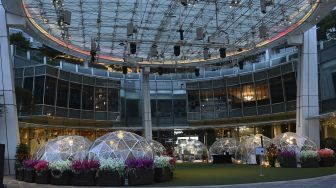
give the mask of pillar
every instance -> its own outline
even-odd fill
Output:
[[[296,132],[300,135],[306,136],[313,140],[319,148],[320,144],[320,127],[319,120],[312,117],[319,116],[318,90],[318,68],[317,49],[316,26],[307,31],[303,35],[303,42],[300,48],[299,60],[297,66],[297,100],[296,123]]]
[[[152,138],[152,130],[151,111],[150,92],[149,82],[149,78],[150,68],[148,67],[144,67],[141,72],[141,82],[142,102],[142,123],[144,130],[144,137],[151,140]]]
[[[5,154],[4,169],[5,167],[4,175],[14,174],[15,154],[16,150],[16,146],[19,141],[17,109],[16,104],[14,84],[14,78],[12,60],[10,55],[10,51],[8,39],[8,30],[6,20],[6,13],[1,0],[0,0],[0,104],[4,105],[4,111],[0,115],[0,144],[5,144]]]

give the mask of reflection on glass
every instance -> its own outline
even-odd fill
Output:
[[[55,101],[56,85],[56,79],[48,76],[47,75],[46,80],[45,91],[44,104],[53,105],[55,105]]]
[[[266,81],[260,81],[262,82],[257,82],[255,85],[256,97],[257,101],[257,105],[268,105],[270,103],[269,100],[270,96],[269,98],[269,92],[268,88],[267,83]]]
[[[118,112],[119,110],[119,91],[118,89],[108,88],[108,111],[113,112]]]
[[[35,78],[34,96],[34,101],[37,104],[42,104],[43,102],[44,87],[44,83],[45,77],[43,76],[38,76],[36,77]]]
[[[231,102],[231,109],[237,109],[241,108],[241,89],[239,85],[237,86],[235,86],[228,88],[228,94],[229,102]],[[230,105],[230,103],[228,104]],[[230,106],[228,107],[230,108]]]
[[[279,77],[269,79],[270,87],[271,99],[272,103],[279,103],[284,101],[283,92],[281,76]]]
[[[243,103],[244,107],[251,107],[256,105],[256,102],[255,89],[253,84],[247,84],[242,86],[242,89],[243,93],[242,91]]]
[[[188,92],[188,111],[191,112],[199,112],[200,110],[199,95],[199,91],[197,90],[191,90],[189,91]]]
[[[62,107],[67,107],[68,99],[68,88],[69,86],[68,81],[58,80],[57,93],[57,106]]]
[[[82,100],[82,109],[87,110],[93,110],[94,102],[94,88],[93,86],[83,85]]]
[[[95,110],[98,111],[106,111],[107,109],[107,89],[105,88],[96,87],[95,96]]]
[[[69,104],[69,108],[71,108],[80,109],[81,95],[81,85],[79,84],[74,83],[70,83],[70,93]]]
[[[286,101],[289,101],[296,100],[296,81],[294,73],[289,73],[291,74],[284,75],[283,78],[284,82],[285,92]]]
[[[201,108],[202,113],[213,113],[214,109],[213,92],[210,88],[209,90],[201,90],[200,92]]]

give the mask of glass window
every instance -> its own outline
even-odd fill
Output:
[[[279,103],[284,101],[283,93],[283,89],[282,84],[281,77],[275,77],[277,78],[273,78],[269,79],[270,87],[271,99],[272,103]]]
[[[87,110],[93,110],[94,106],[94,88],[93,86],[83,85],[82,100],[82,109]]]
[[[81,105],[80,106],[81,100],[81,84],[71,83],[70,84],[70,91],[69,104],[69,108],[71,108],[80,109]]]
[[[38,76],[36,77],[35,78],[34,96],[34,99],[36,104],[42,104],[43,102],[44,87],[44,83],[45,77],[43,76]]]
[[[96,87],[95,92],[95,110],[98,111],[107,111],[107,89],[105,88]]]
[[[229,109],[231,104],[231,109],[237,109],[241,108],[241,89],[239,85],[238,86],[230,87],[228,89],[228,93],[229,103],[230,101],[229,105]]]
[[[197,90],[191,90],[186,92],[188,92],[188,112],[199,112],[200,110],[199,95],[199,91]]]
[[[139,100],[135,99],[126,99],[126,114],[127,124],[132,125],[137,124],[141,125],[143,123],[141,123],[139,107]]]
[[[243,103],[244,107],[252,107],[256,105],[255,88],[253,84],[247,84],[242,86],[242,91]]]
[[[211,90],[201,90],[200,93],[201,107],[201,111],[204,113],[210,112],[212,113],[214,112],[213,97],[213,91]]]
[[[296,93],[297,89],[295,76],[294,73],[289,73],[291,74],[287,74],[283,76],[284,85],[285,89],[285,93],[286,101],[291,101],[296,100]]]
[[[119,91],[118,89],[108,88],[108,111],[113,112],[118,112],[119,110]]]
[[[268,86],[266,81],[259,81],[261,82],[256,82],[255,84],[255,88],[257,103],[257,105],[269,105],[270,103],[269,98],[270,100]]]
[[[23,88],[31,92],[33,89],[33,85],[34,81],[33,83],[33,77],[25,77],[24,80],[24,87]]]
[[[57,93],[57,106],[62,107],[67,107],[68,99],[68,95],[69,85],[68,81],[58,80]]]
[[[227,99],[226,88],[216,88],[218,89],[214,89],[214,101],[215,111],[227,111]]]
[[[56,87],[56,79],[48,76],[47,75],[46,80],[45,91],[44,104],[51,105],[55,105],[55,101]]]
[[[174,115],[174,119],[175,123],[182,123],[186,122],[187,117],[186,114],[186,100],[184,99],[174,99],[173,101]]]

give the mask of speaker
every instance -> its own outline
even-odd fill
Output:
[[[63,23],[67,24],[68,25],[72,24],[71,23],[71,12],[67,10],[64,10],[63,15]]]
[[[266,12],[266,5],[265,0],[260,0],[260,8],[262,13],[265,14]]]
[[[243,61],[239,61],[241,62],[238,62],[239,68],[241,70],[243,70],[244,66],[244,62]]]
[[[204,31],[203,27],[200,27],[196,29],[196,40],[202,40],[204,37]]]
[[[128,71],[127,68],[128,70],[127,66],[122,66],[122,70],[123,74],[127,74]]]
[[[161,75],[163,74],[163,68],[162,67],[158,67],[158,74]]]
[[[178,45],[174,45],[174,54],[175,56],[179,56],[180,54],[180,46]]]
[[[131,22],[127,24],[127,36],[129,36],[133,35],[134,31],[133,23]]]
[[[199,77],[200,75],[200,69],[199,68],[195,68],[194,72],[196,77]]]
[[[96,52],[95,50],[91,50],[90,52],[91,58],[90,57],[90,62],[93,63],[95,62]]]
[[[4,186],[3,182],[4,172],[4,163],[5,159],[4,158],[5,150],[5,146],[4,144],[0,144],[0,188],[3,188]]]
[[[181,4],[184,6],[187,6],[188,4],[188,0],[181,0]]]
[[[91,42],[91,51],[94,50],[92,51],[96,51],[96,47],[97,49],[96,44],[94,37],[93,39],[92,37]]]
[[[176,31],[180,33],[180,40],[184,40],[184,31],[181,27],[179,30]]]
[[[225,58],[226,56],[226,48],[220,48],[219,51],[220,55],[220,58]]]
[[[131,54],[135,54],[136,52],[136,50],[137,46],[135,42],[131,42],[130,45],[130,52]]]
[[[265,25],[261,25],[259,28],[259,32],[260,38],[266,38],[267,36],[267,27]]]

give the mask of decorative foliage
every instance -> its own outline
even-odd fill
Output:
[[[155,168],[159,168],[170,167],[175,164],[175,160],[174,162],[173,158],[166,156],[155,156],[154,161],[154,166]]]
[[[323,157],[334,157],[334,151],[330,149],[326,148],[324,149],[322,149],[318,151],[318,155],[322,158]]]
[[[284,158],[296,158],[296,154],[295,151],[285,150],[281,150],[279,153],[279,157]]]
[[[80,136],[60,136],[56,138],[49,141],[43,146],[42,146],[36,154],[36,158],[39,160],[44,160],[50,162],[64,160],[62,161],[71,160],[82,160],[86,158],[87,158],[88,152],[89,147],[90,147],[92,142],[87,139],[87,138]]]
[[[118,174],[122,174],[125,169],[125,161],[118,159],[114,159],[108,158],[110,159],[102,159],[100,162],[100,170],[111,171],[116,171],[120,173]]]
[[[300,159],[303,160],[314,158],[316,158],[314,159],[318,158],[318,154],[317,151],[311,150],[304,150],[300,152]]]
[[[278,156],[278,151],[277,147],[273,144],[272,144],[268,147],[267,147],[266,151],[266,155],[268,160],[271,167],[275,167],[275,162]]]
[[[37,171],[35,172],[40,172],[45,171],[49,169],[49,163],[47,161],[41,160],[42,161],[38,161],[36,165],[35,164],[34,169]]]
[[[134,169],[149,168],[153,168],[154,163],[153,159],[143,158],[139,158],[137,159],[131,159],[126,161],[126,165],[128,169]]]
[[[238,142],[236,139],[232,138],[221,138],[213,143],[209,150],[211,156],[212,155],[223,155],[225,151],[226,152],[230,152],[228,153],[233,154],[235,153],[239,143]]]
[[[16,170],[17,169],[22,167],[23,165],[23,161],[27,160],[29,157],[29,149],[27,145],[25,144],[20,144],[16,146],[15,164],[15,166]]]
[[[287,132],[276,136],[272,141],[277,147],[278,149],[283,150],[289,150],[297,152],[299,152],[302,150],[317,150],[317,147],[315,143],[310,139],[306,137],[298,135],[298,134],[291,132]]]
[[[136,134],[130,132],[122,131],[115,131],[117,132],[108,133],[97,139],[92,145],[89,151],[89,159],[102,160],[102,159],[115,158],[126,161],[132,159],[144,158],[153,159],[153,152],[152,148],[146,139]]]
[[[9,40],[10,40],[10,44],[14,45],[23,49],[29,49],[30,47],[30,43],[28,39],[24,37],[22,32],[17,32],[19,33],[14,33],[10,35]]]
[[[99,161],[93,160],[82,160],[84,161],[78,160],[74,160],[76,161],[72,161],[71,168],[73,172],[77,172],[90,171],[98,170],[100,166],[100,165]]]
[[[260,134],[256,134],[249,137],[248,137],[241,142],[240,143],[235,154],[235,159],[242,162],[242,163],[249,164],[257,164],[255,151],[257,147],[261,147],[261,136],[263,139],[263,146],[267,148],[268,147],[271,145],[271,139],[267,137]]]
[[[39,162],[37,160],[33,160],[29,159],[30,160],[25,160],[23,163],[24,168],[31,169],[35,168],[33,167]]]
[[[68,160],[64,161],[56,161],[49,163],[49,166],[50,170],[54,171],[57,170],[55,171],[60,171],[62,173],[65,171],[71,170],[71,162]]]
[[[324,140],[321,142],[321,148],[328,148],[334,150],[332,151],[336,151],[336,139],[334,138],[329,137],[329,138],[322,139]]]

